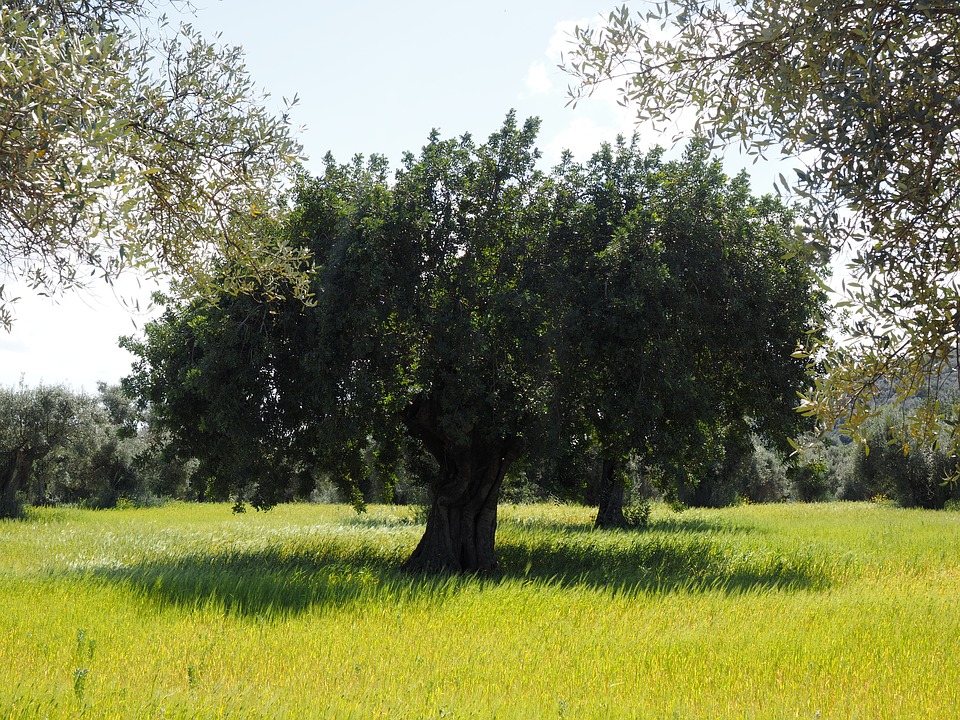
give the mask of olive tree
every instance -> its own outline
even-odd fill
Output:
[[[805,360],[795,357],[797,348],[816,336],[824,315],[825,296],[813,281],[818,270],[799,255],[787,253],[794,214],[774,197],[752,198],[746,174],[728,178],[703,141],[691,143],[680,160],[666,162],[660,151],[642,152],[636,137],[603,147],[583,166],[564,173],[580,207],[567,235],[557,235],[551,269],[561,280],[543,284],[546,294],[560,290],[553,304],[562,314],[561,370],[557,401],[571,424],[560,437],[592,438],[604,459],[598,526],[623,525],[623,468],[629,458],[659,469],[667,493],[701,482],[709,465],[722,459],[725,451],[755,432],[784,450],[803,424],[795,411],[798,393],[810,387]]]
[[[83,402],[81,397],[59,387],[0,389],[0,518],[17,517],[22,509],[22,496],[26,493],[35,465],[53,451],[67,442],[76,430],[78,413]]]
[[[550,317],[542,297],[530,284],[542,239],[551,229],[550,207],[533,146],[537,122],[518,124],[511,115],[500,131],[480,146],[468,136],[444,141],[435,132],[419,157],[408,155],[391,183],[382,160],[341,166],[330,160],[323,176],[302,180],[285,234],[290,242],[308,246],[316,266],[313,308],[238,299],[216,310],[203,303],[173,309],[164,322],[147,327],[147,343],[130,345],[145,360],[133,382],[170,421],[181,443],[192,443],[200,459],[240,488],[251,482],[254,503],[275,501],[278,482],[265,474],[264,460],[284,458],[330,471],[345,485],[356,485],[364,468],[359,460],[368,444],[375,441],[385,455],[397,455],[401,436],[425,449],[433,459],[432,504],[424,537],[406,568],[499,572],[494,543],[499,490],[506,470],[522,451],[524,435],[542,409],[551,361],[545,339]]]
[[[241,50],[205,41],[189,24],[175,29],[150,17],[154,7],[148,0],[47,0],[17,1],[0,4],[0,322],[10,327],[13,296],[2,287],[2,276],[24,280],[40,292],[51,293],[98,276],[110,282],[126,266],[146,272],[169,272],[203,287],[213,257],[234,257],[233,276],[219,280],[237,291],[262,278],[287,275],[303,259],[249,231],[260,215],[276,212],[275,196],[300,154],[287,113],[271,115],[244,68]],[[303,277],[293,290],[304,292]]]
[[[501,484],[513,464],[578,431],[595,436],[611,462],[633,452],[683,463],[683,454],[697,455],[719,425],[749,416],[760,422],[777,404],[788,409],[803,362],[791,358],[814,308],[799,260],[783,263],[781,239],[788,212],[774,200],[750,200],[745,177],[729,181],[701,146],[674,164],[625,143],[603,149],[586,168],[568,158],[550,174],[537,169],[536,120],[518,123],[513,114],[485,143],[433,134],[418,156],[408,155],[392,179],[381,157],[340,166],[330,158],[321,176],[300,178],[286,222],[261,226],[293,246],[308,248],[315,266],[312,306],[257,293],[168,303],[166,315],[146,327],[144,338],[125,341],[141,361],[126,384],[150,405],[185,455],[195,455],[217,486],[261,508],[283,499],[305,474],[329,473],[347,489],[359,486],[372,458],[385,477],[405,458],[418,458],[431,501],[424,536],[404,566],[409,570],[500,572],[494,544]]]

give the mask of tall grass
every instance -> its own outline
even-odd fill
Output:
[[[212,718],[651,717],[655,718],[940,717],[952,715],[960,701],[960,513],[908,511],[868,504],[752,506],[677,514],[655,507],[648,531],[595,532],[590,509],[570,506],[503,507],[497,545],[507,574],[500,583],[470,578],[410,578],[395,571],[423,532],[411,510],[375,506],[365,517],[336,506],[295,505],[236,516],[225,506],[171,504],[160,508],[116,511],[37,510],[27,520],[0,524],[0,718]]]

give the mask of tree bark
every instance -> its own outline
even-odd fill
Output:
[[[495,551],[498,500],[504,475],[517,455],[519,443],[513,438],[486,439],[474,428],[458,442],[454,442],[444,435],[426,403],[420,403],[411,407],[403,419],[411,433],[423,441],[427,449],[436,459],[440,467],[439,477],[432,488],[432,501],[424,534],[417,547],[401,569],[411,572],[432,572],[473,573],[496,577],[502,573]]]
[[[608,529],[619,528],[626,528],[628,524],[623,513],[625,489],[624,484],[618,473],[618,463],[613,460],[604,460],[603,464],[602,481],[599,506],[595,527]]]

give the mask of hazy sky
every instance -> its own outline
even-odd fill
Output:
[[[396,165],[405,150],[418,151],[433,127],[447,137],[468,132],[481,139],[496,130],[511,107],[523,118],[536,114],[542,121],[539,145],[549,166],[566,147],[583,159],[603,141],[633,130],[631,114],[616,105],[614,92],[603,92],[572,109],[566,106],[567,78],[556,66],[574,25],[597,21],[620,0],[519,0],[495,2],[444,0],[318,2],[223,0],[199,0],[197,14],[190,21],[206,34],[221,33],[222,42],[244,47],[248,70],[258,85],[272,96],[268,104],[280,110],[282,97],[300,96],[292,115],[313,170],[327,151],[343,162],[356,154],[382,153]],[[122,303],[146,305],[150,293],[130,277],[114,291],[95,286],[92,292],[70,294],[52,301],[22,289],[12,333],[0,332],[0,385],[15,385],[22,377],[28,385],[64,383],[93,392],[98,380],[116,382],[130,370],[131,357],[116,345],[119,335],[135,333],[148,316],[127,310]],[[768,192],[770,180],[755,181],[756,189]],[[648,131],[642,138],[652,146],[659,139]],[[740,166],[735,160],[728,169],[734,173]]]

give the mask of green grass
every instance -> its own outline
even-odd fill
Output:
[[[25,521],[0,522],[0,718],[466,718],[592,718],[935,718],[953,716],[960,705],[960,513],[911,511],[866,504],[752,506],[677,514],[656,506],[650,530],[632,532],[593,532],[591,509],[569,506],[504,506],[497,543],[507,576],[500,583],[468,578],[410,578],[395,571],[423,532],[410,509],[375,507],[363,517],[342,506],[284,505],[268,513],[231,514],[228,505],[175,505],[125,511],[36,510]]]

